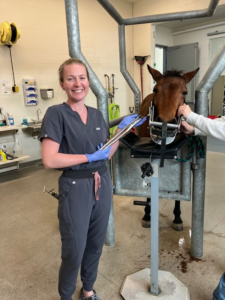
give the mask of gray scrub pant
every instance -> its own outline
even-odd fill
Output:
[[[111,177],[108,170],[101,176],[101,186],[99,189],[99,200],[95,200],[94,185],[94,178],[74,179],[61,176],[59,179],[59,203],[58,214],[61,237],[62,245],[61,266],[59,272],[59,277],[58,290],[62,300],[71,300],[76,287],[77,276],[80,266],[81,280],[86,291],[92,291],[94,283],[96,279],[98,266],[105,238],[111,206],[112,196],[112,188]]]

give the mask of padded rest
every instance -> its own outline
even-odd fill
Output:
[[[150,137],[144,137],[140,138],[135,134],[131,131],[129,134],[124,137],[120,139],[121,142],[131,149],[131,156],[134,158],[149,158],[151,155],[151,158],[160,159],[161,157],[161,145],[158,145],[151,140]],[[177,154],[178,150],[182,147],[188,142],[189,138],[182,133],[179,133],[171,144],[166,145],[165,155],[164,159],[173,159]]]

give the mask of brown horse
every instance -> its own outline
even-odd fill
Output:
[[[186,85],[198,72],[199,68],[193,71],[184,74],[180,71],[172,70],[174,71],[168,71],[163,74],[147,65],[148,69],[156,84],[153,89],[153,93],[147,96],[143,101],[140,108],[139,115],[143,116],[147,116],[149,113],[149,107],[153,104],[154,108],[154,112],[153,121],[160,122],[165,122],[174,124],[178,124],[177,111],[178,107],[185,102],[185,97],[187,94],[187,89]],[[179,231],[183,229],[183,223],[181,218],[180,201],[175,200],[175,206],[173,212],[175,216],[173,223],[173,228]],[[146,198],[149,205],[145,209],[145,214],[142,220],[142,227],[150,227],[150,219],[151,221],[150,212],[150,198]],[[149,123],[149,119],[148,121],[138,127],[138,133],[139,137],[150,137]]]
[[[147,65],[148,70],[156,83],[153,89],[153,93],[149,94],[143,101],[139,113],[142,116],[147,116],[149,113],[149,108],[153,100],[154,104],[154,121],[161,122],[166,122],[174,124],[178,123],[177,115],[177,111],[178,107],[182,105],[185,101],[185,97],[187,94],[187,89],[186,85],[198,72],[199,68],[193,71],[188,72],[182,75],[182,72],[174,70],[172,71],[166,71],[164,75]],[[148,122],[146,122],[138,127],[138,133],[139,137],[148,137],[149,135]]]

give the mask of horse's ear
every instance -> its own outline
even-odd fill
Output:
[[[147,67],[149,72],[155,81],[158,82],[160,78],[164,77],[163,76],[160,72],[155,69],[151,68],[147,63]]]
[[[185,83],[186,83],[190,82],[192,78],[196,75],[200,68],[197,68],[196,70],[188,72],[182,75],[183,80],[184,78]]]

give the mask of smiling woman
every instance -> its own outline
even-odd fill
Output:
[[[62,261],[59,274],[59,293],[62,300],[71,300],[75,289],[78,270],[81,264],[81,278],[83,283],[83,287],[80,293],[80,299],[94,296],[99,299],[93,289],[94,282],[97,275],[97,269],[105,237],[111,205],[111,178],[105,163],[110,154],[111,148],[100,151],[96,151],[99,144],[106,142],[109,137],[109,132],[102,115],[100,111],[84,104],[85,98],[89,90],[89,76],[88,71],[85,65],[82,61],[75,59],[69,59],[62,64],[59,69],[59,81],[61,88],[67,93],[67,101],[59,105],[54,105],[48,109],[43,120],[40,139],[42,142],[42,157],[45,168],[54,168],[62,170],[63,172],[59,179],[59,207],[58,214],[62,244]]]
[[[80,292],[80,300],[100,300],[93,288],[97,275],[97,269],[105,238],[111,206],[112,196],[112,188],[111,177],[105,162],[113,155],[119,145],[119,141],[104,150],[98,150],[100,145],[106,143],[109,138],[109,130],[99,110],[85,105],[85,98],[89,90],[89,76],[87,68],[82,61],[70,58],[59,67],[59,79],[60,85],[67,95],[67,102],[49,107],[43,119],[40,139],[42,143],[42,158],[45,168],[52,168],[62,170],[62,174],[59,179],[59,203],[58,214],[62,244],[62,261],[59,273],[59,293],[62,300],[71,300],[75,290],[78,271],[81,268],[81,279],[83,286]],[[122,121],[117,130],[116,135],[128,122]]]

